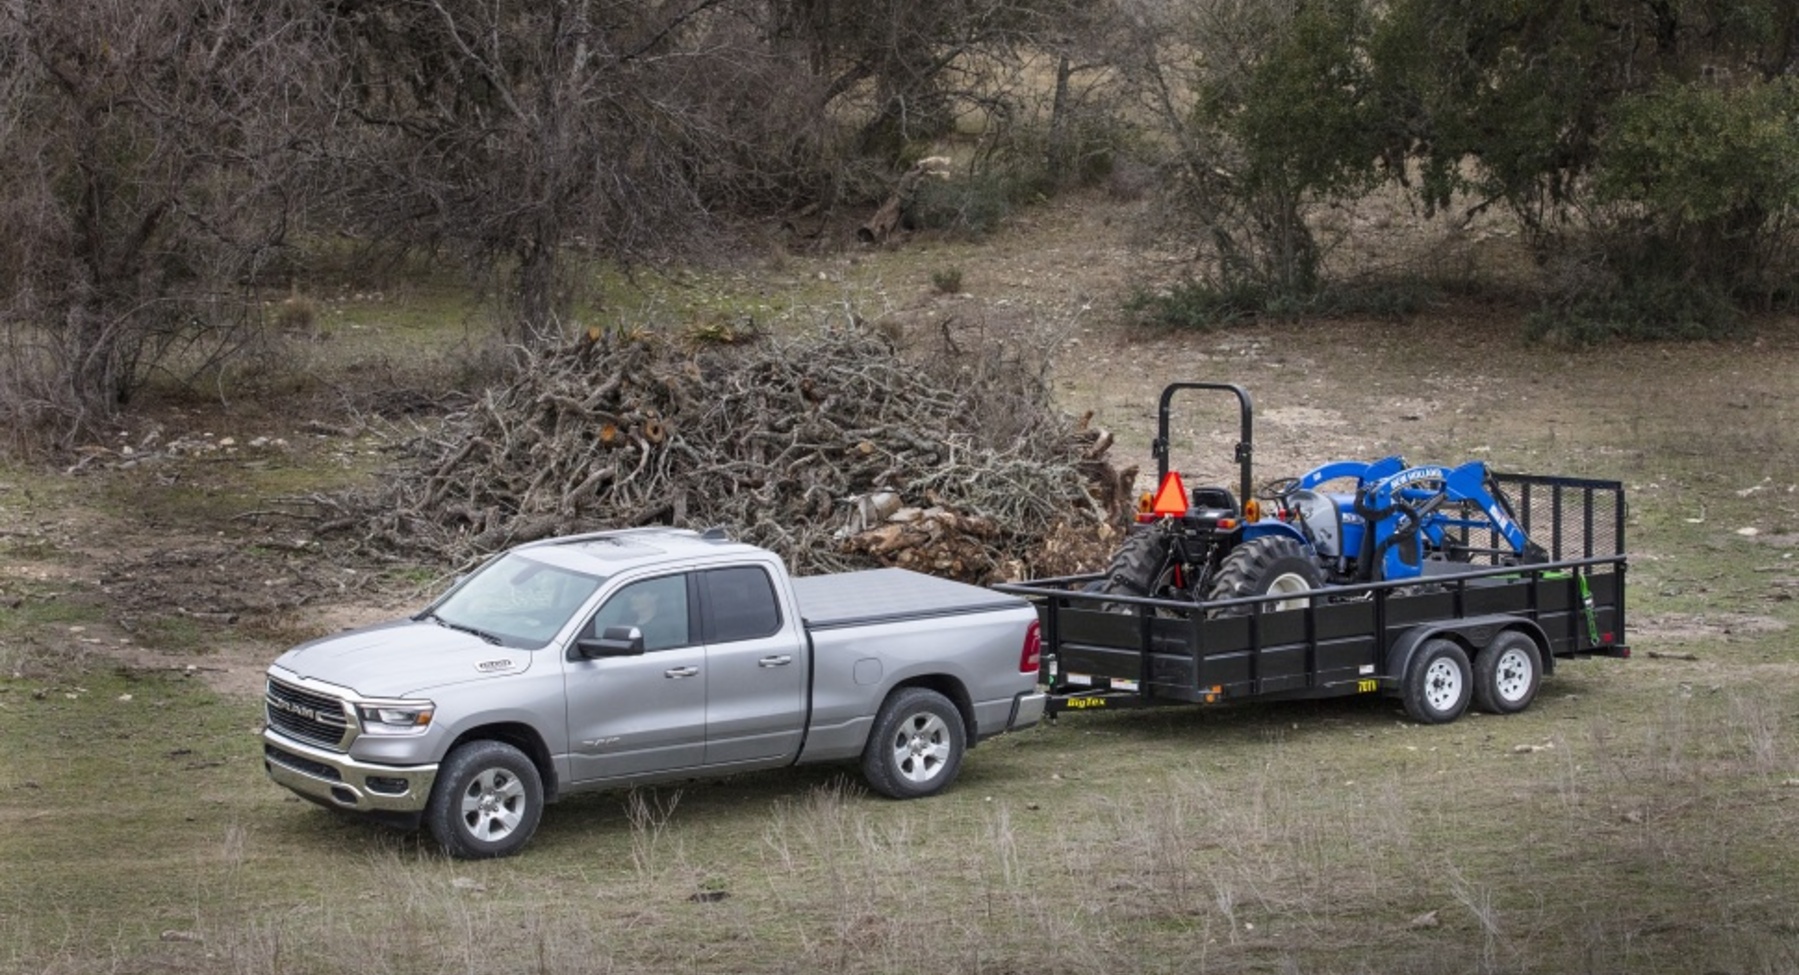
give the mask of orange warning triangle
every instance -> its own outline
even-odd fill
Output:
[[[1181,517],[1188,511],[1188,503],[1185,490],[1178,472],[1170,471],[1163,480],[1154,499],[1152,510],[1153,514],[1160,517]]]

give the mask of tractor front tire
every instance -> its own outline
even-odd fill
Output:
[[[1266,612],[1302,608],[1308,604],[1304,594],[1324,586],[1323,574],[1316,563],[1296,540],[1278,535],[1269,535],[1248,540],[1238,545],[1223,561],[1209,593],[1208,601],[1271,595],[1291,596],[1266,605]],[[1220,609],[1221,615],[1242,615],[1253,611],[1251,604]]]

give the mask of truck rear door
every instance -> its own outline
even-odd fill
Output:
[[[706,765],[764,761],[795,756],[799,747],[806,715],[808,669],[803,629],[783,611],[774,580],[765,566],[745,565],[703,571],[697,574],[708,675],[705,756]]]

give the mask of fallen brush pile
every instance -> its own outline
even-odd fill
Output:
[[[1075,571],[1102,566],[1132,505],[1133,469],[1119,472],[1106,460],[1111,435],[1052,409],[1039,376],[994,352],[912,361],[861,328],[836,328],[803,337],[689,347],[650,334],[590,334],[571,347],[529,354],[511,386],[494,391],[403,446],[403,459],[377,492],[337,499],[335,526],[402,553],[464,563],[514,544],[558,534],[656,524],[726,528],[732,537],[772,548],[800,573],[892,564],[973,582]]]

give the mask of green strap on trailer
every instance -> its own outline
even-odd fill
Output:
[[[1586,573],[1576,573],[1591,647],[1598,647],[1601,643],[1597,622],[1595,602],[1591,593]]]
[[[1590,647],[1597,648],[1601,643],[1597,619],[1596,605],[1585,573],[1562,571],[1545,573],[1544,578],[1564,579],[1572,577],[1576,580],[1582,606]]]

